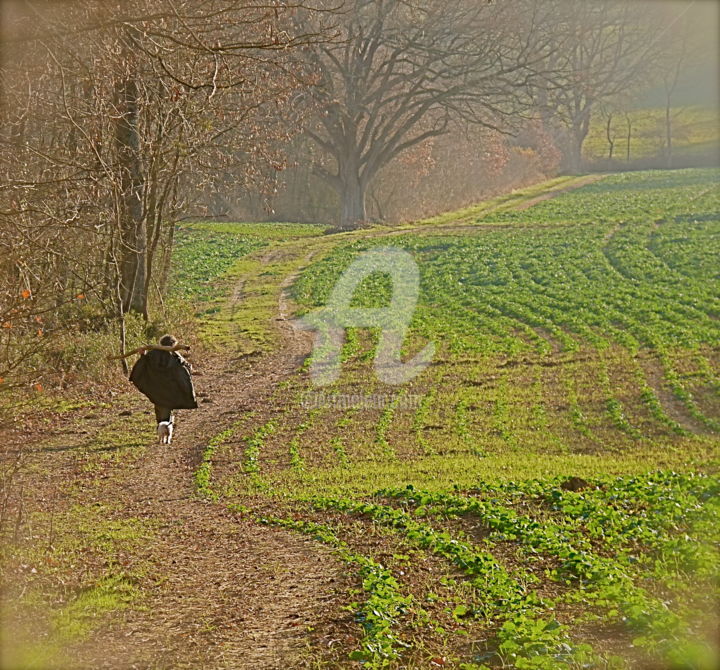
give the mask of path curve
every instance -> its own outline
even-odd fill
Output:
[[[314,667],[307,647],[327,648],[347,623],[341,601],[350,585],[343,566],[328,549],[291,531],[263,526],[229,512],[222,504],[197,499],[192,477],[209,440],[247,413],[266,404],[277,383],[295,371],[310,346],[309,334],[294,329],[286,318],[288,277],[283,283],[275,326],[283,344],[272,353],[250,361],[211,360],[197,380],[198,391],[203,397],[199,411],[180,412],[175,444],[150,448],[126,478],[108,483],[102,494],[105,499],[109,494],[122,503],[123,517],[147,519],[156,529],[156,540],[144,558],[150,564],[155,582],[141,609],[128,610],[79,649],[79,668],[189,668],[276,669]]]

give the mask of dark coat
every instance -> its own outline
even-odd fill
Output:
[[[197,409],[197,404],[189,366],[183,357],[176,352],[170,352],[158,350],[152,350],[140,357],[133,367],[130,376],[130,381],[157,406],[173,409]]]

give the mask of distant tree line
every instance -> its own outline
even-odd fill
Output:
[[[664,137],[668,166],[672,165],[671,95],[682,69],[688,64],[687,29],[683,4],[606,0],[595,2],[560,0],[514,0],[510,2],[471,2],[460,0],[416,3],[393,0],[346,0],[338,20],[338,39],[303,52],[303,58],[318,75],[318,84],[300,95],[313,99],[318,113],[310,117],[302,135],[287,148],[289,170],[278,176],[273,208],[279,218],[329,221],[346,230],[366,220],[408,218],[463,204],[499,188],[515,186],[557,171],[576,173],[583,169],[583,147],[593,118],[602,110],[622,110],[651,85],[663,82],[667,93],[667,122],[659,131]],[[214,213],[230,216],[263,216],[259,200],[228,193]],[[445,164],[443,152],[450,145],[457,165]],[[475,183],[460,194],[455,187],[469,176]],[[417,178],[428,173],[426,184]],[[446,179],[437,180],[439,169]]]

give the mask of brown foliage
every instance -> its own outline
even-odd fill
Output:
[[[79,322],[75,296],[86,295],[85,315],[94,329],[130,310],[148,315],[148,300],[154,289],[163,290],[174,223],[181,217],[203,212],[198,203],[221,184],[262,189],[268,174],[283,166],[282,144],[289,138],[287,121],[300,117],[304,106],[290,103],[294,93],[307,84],[302,67],[292,59],[294,51],[322,37],[293,31],[290,17],[301,5],[230,0],[139,0],[109,2],[87,1],[19,4],[7,13],[2,54],[3,93],[0,122],[0,317],[11,326],[0,330],[0,377],[12,377],[41,345],[28,339],[29,325],[37,315],[45,320],[44,336]],[[32,300],[22,298],[22,290],[30,291]]]

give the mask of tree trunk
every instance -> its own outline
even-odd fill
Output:
[[[340,180],[341,218],[339,227],[343,230],[352,230],[358,228],[366,219],[366,182],[361,177],[356,161],[352,159],[342,166]]]
[[[614,139],[612,135],[612,129],[611,127],[613,115],[608,113],[606,128],[606,136],[608,143],[609,147],[608,156],[609,161],[612,161],[614,149]]]
[[[124,311],[134,311],[147,317],[146,272],[147,240],[142,198],[143,192],[143,175],[140,157],[140,142],[138,128],[138,94],[137,83],[131,75],[124,75],[116,86],[117,105],[119,114],[116,123],[116,144],[118,152],[119,183],[120,195],[121,293]]]
[[[585,139],[589,131],[591,107],[589,106],[581,112],[574,120],[571,128],[568,161],[569,169],[572,174],[577,174],[583,171],[582,147]]]
[[[668,169],[672,168],[673,161],[672,150],[673,152],[672,143],[672,134],[671,103],[669,94],[667,98],[665,113],[666,148],[666,166]]]
[[[163,257],[161,275],[159,287],[162,295],[165,295],[168,288],[173,250],[175,228],[174,224],[167,227],[167,238],[163,246]]]
[[[569,149],[567,159],[568,169],[571,174],[578,174],[582,168],[582,146],[584,138],[574,129],[571,134],[568,150]]]

